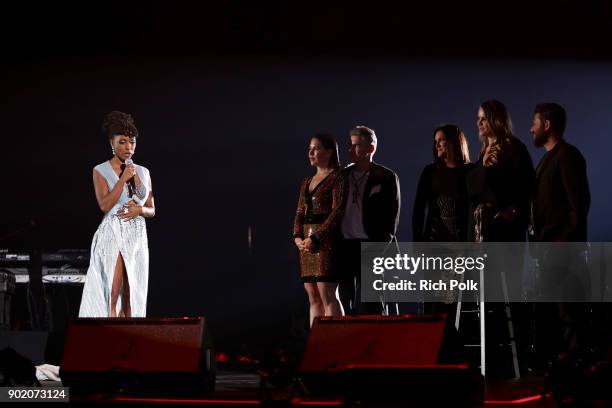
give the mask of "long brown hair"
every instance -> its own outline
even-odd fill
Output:
[[[489,100],[482,103],[480,107],[483,111],[489,125],[493,133],[495,141],[491,144],[486,162],[482,164],[486,166],[496,166],[506,146],[511,142],[513,138],[511,117],[507,110],[506,106],[501,102],[497,100]],[[480,157],[482,157],[490,142],[486,137],[481,139],[482,145]]]
[[[470,163],[470,157],[468,145],[466,138],[462,130],[458,126],[451,124],[445,124],[436,128],[433,133],[433,155],[435,163],[442,161],[438,158],[437,153],[435,137],[438,132],[442,132],[444,135],[448,146],[447,155],[447,161],[459,164],[466,164]]]

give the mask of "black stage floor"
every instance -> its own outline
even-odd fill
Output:
[[[251,406],[255,407],[280,406],[323,406],[335,407],[351,406],[368,407],[379,406],[375,403],[368,403],[350,402],[340,397],[315,398],[299,394],[298,388],[293,385],[283,388],[269,388],[269,393],[262,392],[260,388],[260,378],[257,373],[225,370],[217,372],[215,391],[198,395],[180,396],[133,393],[96,394],[84,396],[70,396],[70,402],[76,404],[118,404],[141,405],[162,405],[167,406],[182,405],[205,406]],[[539,377],[530,377],[517,380],[503,380],[485,381],[484,407],[552,407],[556,405],[550,396],[542,398],[541,394],[545,378]],[[385,404],[380,406],[429,406],[425,400],[413,403]],[[49,387],[58,387],[60,383],[49,381],[45,381],[42,386]]]

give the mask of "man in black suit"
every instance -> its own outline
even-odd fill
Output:
[[[351,130],[349,153],[351,164],[343,170],[349,186],[347,193],[345,211],[341,226],[343,239],[340,246],[340,267],[346,279],[340,286],[340,297],[347,313],[378,314],[382,312],[382,305],[375,303],[364,303],[358,302],[360,287],[361,242],[390,242],[394,239],[399,220],[400,200],[400,191],[399,180],[395,172],[374,162],[373,157],[376,151],[378,143],[375,131],[365,126],[357,126]]]
[[[565,109],[556,103],[544,103],[536,106],[531,132],[536,146],[545,148],[547,152],[541,160],[536,169],[536,180],[532,205],[532,240],[539,242],[584,242],[587,238],[587,216],[590,204],[590,195],[586,171],[586,161],[578,149],[563,139],[566,121]],[[540,290],[543,291],[544,299],[557,301],[566,300],[585,300],[590,286],[586,280],[589,276],[581,276],[581,271],[573,265],[581,245],[575,244],[561,250],[548,251],[548,255],[540,254],[541,273],[542,277]]]
[[[546,153],[536,168],[536,180],[532,205],[532,222],[531,239],[537,242],[584,242],[587,238],[587,216],[590,204],[590,196],[585,159],[576,147],[566,142],[563,137],[566,124],[566,113],[563,107],[555,103],[543,103],[536,106],[531,130],[535,147],[545,147]],[[540,304],[540,325],[541,340],[547,343],[539,349],[553,350],[557,348],[564,352],[575,350],[580,344],[585,331],[587,304],[576,302],[588,299],[590,284],[588,274],[585,267],[584,254],[580,244],[550,250],[549,246],[539,251],[538,258],[540,269],[540,290],[543,300],[555,301],[557,312],[549,309],[555,304]],[[562,330],[564,335],[553,334]],[[559,316],[554,324],[554,315]],[[557,343],[556,347],[550,343]]]
[[[590,204],[590,195],[586,171],[586,161],[578,149],[563,139],[566,121],[566,114],[564,108],[557,104],[551,103],[544,103],[537,105],[531,130],[536,147],[544,147],[547,152],[538,165],[536,171],[536,183],[533,201],[533,217],[534,237],[536,241],[545,242],[582,242],[587,240],[587,216]]]

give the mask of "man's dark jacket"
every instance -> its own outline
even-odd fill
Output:
[[[562,140],[560,140],[541,160],[536,170],[536,180],[533,201],[533,217],[534,237],[536,241],[545,242],[576,242],[587,241],[587,216],[590,205],[590,194],[586,170],[586,161],[578,149]]]
[[[379,164],[372,163],[365,186],[363,196],[363,222],[365,231],[368,236],[368,241],[381,242],[390,242],[395,236],[399,221],[399,211],[401,202],[399,180],[395,172]],[[344,169],[345,175],[349,183],[353,183],[349,173],[353,168],[352,164]],[[352,197],[347,196],[346,199],[351,201]],[[347,188],[347,195],[351,188]]]

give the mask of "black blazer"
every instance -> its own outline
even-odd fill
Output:
[[[536,180],[533,199],[533,217],[534,237],[536,241],[552,242],[557,241],[569,242],[576,241],[587,241],[587,216],[590,205],[590,194],[587,176],[585,159],[577,148],[561,140],[541,159],[536,171]]]
[[[530,201],[535,174],[531,158],[525,145],[518,138],[510,137],[499,159],[498,165],[490,167],[483,166],[481,156],[466,176],[468,197],[470,201],[470,211],[468,221],[468,241],[474,241],[475,235],[474,228],[475,224],[474,211],[481,202],[489,205],[490,211],[483,221],[483,233],[485,241],[502,242],[525,242],[530,216]],[[516,218],[509,222],[493,218],[496,213],[508,209],[513,209],[517,211]]]
[[[399,212],[401,203],[399,179],[395,172],[385,167],[375,163],[372,163],[364,190],[363,205],[363,222],[365,231],[370,241],[381,242],[390,242],[395,236],[399,220]],[[348,179],[352,166],[349,166],[344,169],[345,175]],[[346,188],[347,194],[350,189]]]

